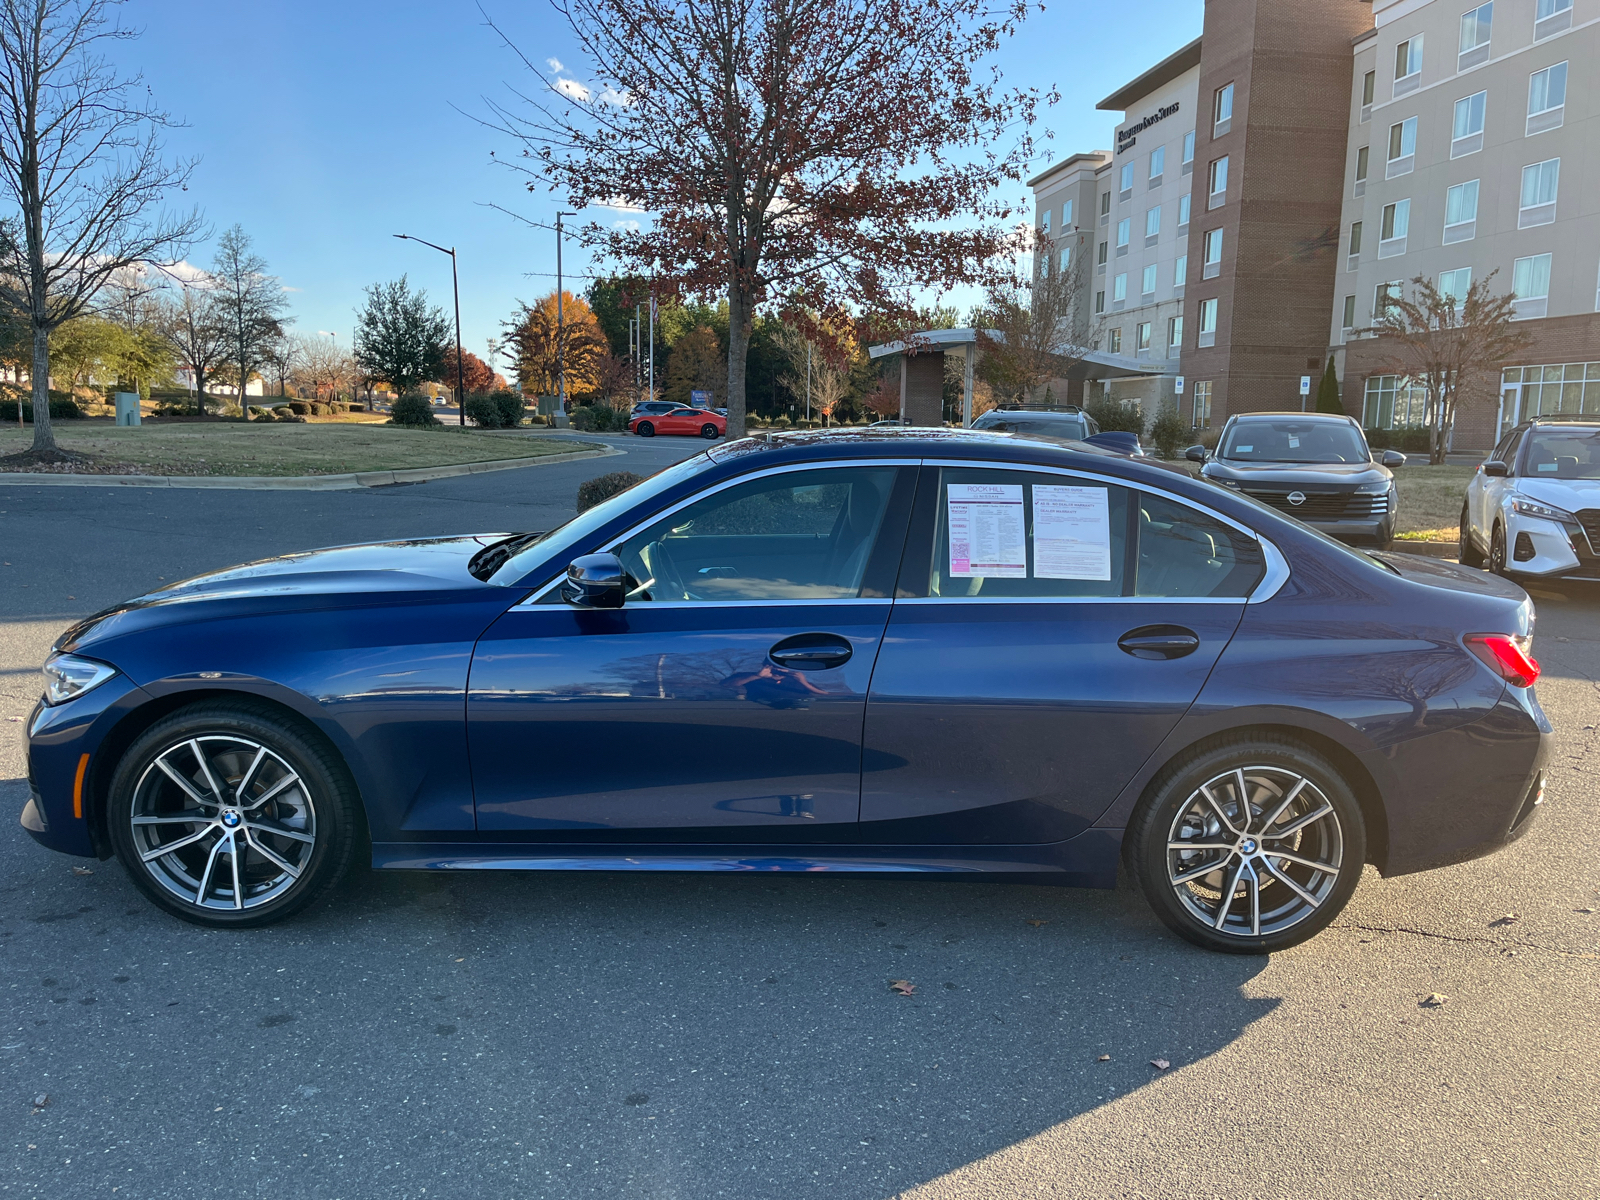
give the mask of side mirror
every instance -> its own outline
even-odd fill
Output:
[[[1392,468],[1404,466],[1407,461],[1407,456],[1400,452],[1392,450],[1384,450],[1381,456],[1381,465]]]
[[[1509,475],[1509,465],[1503,461],[1497,460],[1488,460],[1483,465],[1483,472],[1486,476],[1505,477]]]
[[[1187,448],[1184,455],[1185,459],[1189,461],[1204,463],[1208,459],[1208,454],[1205,448],[1200,445],[1194,445]]]
[[[595,609],[617,609],[623,607],[629,580],[618,557],[610,553],[599,553],[578,557],[569,565],[566,581],[562,589],[563,600],[577,607]]]

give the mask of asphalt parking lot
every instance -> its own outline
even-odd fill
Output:
[[[802,877],[358,874],[331,902],[282,927],[235,933],[208,932],[169,919],[138,896],[116,863],[70,859],[38,848],[15,822],[26,796],[21,732],[48,644],[70,620],[159,583],[269,554],[371,538],[543,528],[570,515],[577,483],[608,470],[650,471],[704,448],[692,439],[604,439],[627,455],[402,487],[329,493],[0,486],[0,1109],[0,1195],[39,1197],[798,1197],[1560,1197],[1600,1197],[1600,589],[1539,591],[1539,695],[1558,733],[1545,812],[1525,839],[1491,859],[1391,881],[1369,874],[1339,922],[1307,945],[1266,959],[1208,955],[1168,935],[1133,892]],[[890,979],[915,982],[913,996],[892,994]]]

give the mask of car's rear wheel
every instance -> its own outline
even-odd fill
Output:
[[[131,745],[117,765],[109,791],[108,824],[114,849],[137,886],[157,905],[186,920],[207,926],[248,927],[279,921],[313,902],[337,881],[350,863],[359,818],[356,788],[332,749],[269,707],[244,701],[202,703],[180,710],[157,722]]]
[[[1489,571],[1497,575],[1507,576],[1507,555],[1506,538],[1504,527],[1497,522],[1492,531],[1488,564]]]
[[[1365,827],[1360,808],[1348,784],[1326,759],[1294,741],[1267,734],[1233,737],[1164,772],[1135,813],[1126,834],[1125,861],[1159,918],[1180,936],[1205,948],[1234,953],[1267,954],[1297,945],[1326,927],[1346,905],[1359,879],[1365,858]]]
[[[720,436],[717,426],[711,423],[706,423],[701,428],[700,433],[703,438],[707,440],[714,440]]]
[[[646,437],[653,437],[656,431],[652,423],[648,421],[641,421],[636,428],[636,432],[639,436]]]
[[[1458,560],[1462,566],[1481,569],[1484,565],[1484,557],[1473,542],[1469,511],[1464,501],[1459,521],[1459,553]]]

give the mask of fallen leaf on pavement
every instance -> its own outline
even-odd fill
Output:
[[[1169,1068],[1171,1064],[1168,1060],[1161,1058],[1151,1059],[1149,1064],[1160,1070],[1165,1070]]]
[[[75,866],[71,868],[73,875],[80,876],[91,876],[95,873],[92,868],[81,866]]]
[[[1111,1056],[1107,1054],[1099,1055],[1097,1061],[1103,1062],[1111,1060]]]
[[[1038,927],[1048,923],[1047,920],[1041,919],[1028,919],[1026,923],[1034,927]]]
[[[1508,913],[1489,923],[1491,927],[1505,926],[1517,923],[1521,919],[1520,914],[1514,913]]]
[[[889,983],[890,989],[897,994],[903,996],[911,996],[915,991],[917,985],[905,980],[894,980]]]
[[[41,1109],[47,1106],[50,1102],[50,1098],[48,1094],[38,1094],[33,1099],[32,1104],[35,1109]]]
[[[1443,1005],[1447,1002],[1449,998],[1441,993],[1429,993],[1420,1003],[1421,1007],[1438,1007]]]

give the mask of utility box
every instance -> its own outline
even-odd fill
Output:
[[[114,396],[116,425],[121,426],[137,426],[141,424],[140,395],[136,392],[117,392]]]

